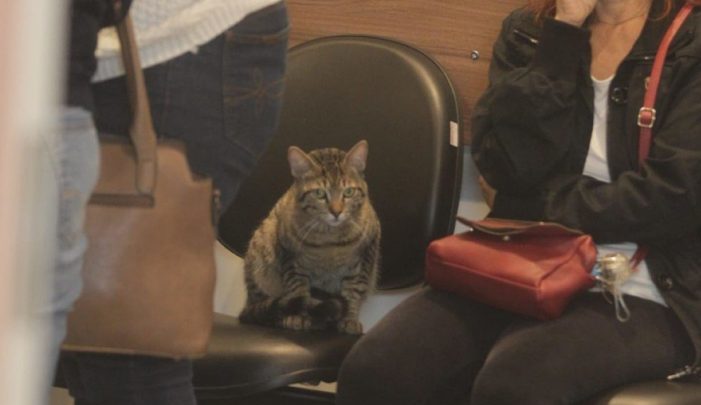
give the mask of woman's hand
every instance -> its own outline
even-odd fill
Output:
[[[593,11],[596,5],[598,0],[556,0],[556,12],[555,19],[578,27],[582,26],[584,22]]]

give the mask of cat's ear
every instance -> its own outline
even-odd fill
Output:
[[[295,146],[290,146],[288,150],[288,160],[290,165],[292,176],[297,179],[300,179],[309,173],[317,169],[318,165],[302,150]]]
[[[344,159],[344,165],[345,165],[354,169],[359,173],[363,173],[365,169],[368,153],[368,142],[365,140],[361,140],[348,151]]]

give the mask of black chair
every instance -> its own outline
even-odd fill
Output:
[[[307,150],[331,146],[347,149],[361,139],[369,140],[370,151],[366,173],[371,198],[382,225],[382,270],[379,289],[391,289],[415,285],[422,282],[424,251],[430,240],[452,233],[458,202],[463,153],[457,142],[461,121],[455,92],[447,76],[438,64],[419,50],[391,40],[365,36],[338,36],[311,41],[290,50],[280,129],[220,224],[220,241],[234,253],[241,256],[253,231],[292,182],[286,157],[290,144]],[[335,381],[340,364],[358,337],[329,332],[299,332],[238,323],[237,318],[218,314],[207,356],[195,362],[194,381],[199,404],[264,404],[333,403],[333,395],[290,388],[289,384],[308,382]],[[54,385],[65,387],[59,368]]]
[[[415,285],[423,279],[424,251],[430,240],[452,232],[458,202],[463,153],[455,142],[459,133],[460,119],[455,91],[442,68],[425,54],[409,46],[390,40],[366,36],[338,36],[309,41],[290,50],[280,129],[252,175],[242,187],[235,202],[223,217],[220,226],[220,241],[238,256],[242,254],[253,231],[292,182],[286,157],[287,148],[294,144],[307,151],[315,148],[332,146],[347,149],[361,139],[367,139],[370,147],[366,176],[372,201],[382,224],[382,269],[379,289],[391,289]],[[291,388],[286,385],[304,382],[335,381],[340,364],[357,337],[332,333],[306,333],[240,324],[234,317],[218,316],[208,356],[195,362],[194,379],[197,397],[201,404],[260,404],[333,403],[333,395]]]

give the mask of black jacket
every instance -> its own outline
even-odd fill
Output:
[[[490,71],[490,86],[475,107],[473,118],[473,156],[480,172],[498,192],[491,216],[558,222],[588,232],[598,243],[632,241],[650,246],[647,261],[651,275],[666,301],[683,322],[695,346],[697,355],[688,371],[699,374],[701,362],[701,198],[701,11],[695,10],[672,43],[665,65],[656,103],[657,117],[653,130],[653,143],[648,160],[640,169],[637,162],[638,128],[636,122],[654,56],[663,35],[677,10],[665,19],[650,19],[632,50],[617,70],[610,89],[607,144],[611,183],[604,183],[582,174],[593,126],[593,89],[590,77],[591,52],[588,31],[550,19],[537,23],[530,11],[516,10],[504,21],[501,34],[495,45]],[[655,0],[651,16],[659,16],[663,1]]]

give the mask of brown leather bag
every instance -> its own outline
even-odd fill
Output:
[[[87,208],[86,227],[89,243],[83,270],[83,291],[68,319],[68,330],[63,350],[148,355],[177,358],[201,356],[205,353],[211,331],[215,274],[214,250],[215,232],[213,222],[216,199],[211,180],[194,176],[189,169],[182,144],[172,141],[157,141],[152,123],[143,76],[137,54],[131,22],[127,16],[118,26],[133,116],[130,132],[131,141],[122,137],[101,137],[101,176]]]

